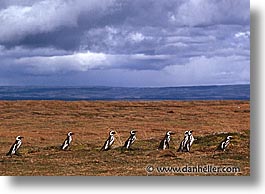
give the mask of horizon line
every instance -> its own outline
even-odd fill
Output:
[[[186,87],[206,87],[223,86],[229,86],[246,85],[250,85],[250,83],[242,83],[238,84],[211,84],[193,85],[187,85],[169,86],[113,86],[95,85],[58,85],[54,86],[46,85],[0,85],[0,87],[35,87],[52,88],[60,88],[64,87],[73,88],[86,88],[93,87],[110,88],[169,88]]]

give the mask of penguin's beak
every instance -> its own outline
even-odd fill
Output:
[[[21,139],[25,137],[20,137]]]
[[[169,133],[172,135],[177,134],[174,132]]]
[[[73,136],[75,133],[72,133]]]

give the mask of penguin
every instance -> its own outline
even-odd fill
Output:
[[[185,145],[184,146],[184,150],[185,152],[189,152],[194,141],[195,140],[192,134],[192,132],[194,131],[190,130],[188,132],[188,139]]]
[[[103,146],[100,151],[105,151],[109,150],[114,142],[115,139],[114,134],[116,134],[116,132],[112,130],[112,131],[109,132],[109,136],[107,140],[105,142]]]
[[[18,153],[18,149],[19,149],[22,143],[22,139],[25,138],[21,136],[17,136],[15,141],[13,145],[11,147],[9,151],[6,155],[7,156],[11,156],[15,154],[15,155],[19,155]]]
[[[225,150],[229,144],[231,139],[232,139],[232,136],[227,136],[219,145],[216,149],[215,151],[219,150],[224,151],[225,151]]]
[[[70,145],[72,141],[72,135],[74,135],[74,133],[70,132],[67,134],[67,137],[61,146],[62,151],[63,150],[66,150]]]
[[[188,131],[185,131],[183,140],[182,140],[178,149],[177,152],[184,152],[184,149],[187,142],[189,138],[188,133]]]
[[[164,137],[160,143],[160,144],[158,148],[160,150],[170,149],[169,148],[170,136],[174,134],[176,134],[171,131],[169,131],[167,132],[166,133]]]
[[[136,138],[136,133],[137,131],[136,130],[132,130],[131,132],[130,130],[130,136],[125,143],[123,147],[127,149],[130,149],[131,145],[135,142]]]

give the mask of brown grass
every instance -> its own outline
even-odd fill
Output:
[[[159,101],[151,102],[139,101],[135,102],[129,101],[110,101],[77,101],[73,102],[57,101],[0,101],[0,175],[250,175],[249,149],[250,129],[250,106],[249,101]],[[176,167],[204,165],[223,166],[235,166],[241,168],[239,173],[216,173],[212,174],[196,173],[159,173],[155,171],[147,173],[145,169],[148,165],[169,167]],[[195,142],[190,153],[180,153],[176,151],[183,136],[184,131],[194,129]],[[25,136],[20,152],[22,156],[5,157],[5,155],[17,135]],[[166,130],[171,130],[177,133],[172,138],[170,150],[156,151],[157,147]],[[138,130],[137,139],[131,151],[121,151],[120,147],[127,138],[132,127]],[[219,143],[228,133],[235,136],[225,153],[218,152],[213,159],[213,151]],[[108,135],[110,128],[117,131],[115,143],[112,150],[105,152],[99,151]],[[73,131],[75,135],[70,151],[60,151],[58,148],[65,138],[67,131]]]

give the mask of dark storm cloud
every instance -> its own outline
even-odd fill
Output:
[[[45,0],[41,1],[30,1],[25,5],[21,5],[19,2],[21,1],[14,1],[14,4],[0,10],[0,20],[3,28],[0,33],[0,41],[4,43],[7,42],[19,41],[23,39],[28,36],[48,33],[55,32],[58,30],[63,29],[67,30],[73,28],[79,28],[78,23],[79,18],[82,13],[87,13],[91,15],[94,13],[98,13],[100,15],[111,5],[113,1],[109,0],[98,1],[94,0],[87,1],[77,0]]]
[[[249,1],[245,0],[165,0],[161,1],[151,0],[100,0],[91,0],[87,1],[79,0],[46,0],[38,1],[2,0],[0,7],[0,21],[1,25],[0,36],[0,65],[1,75],[0,84],[11,83],[8,78],[12,77],[12,85],[16,79],[22,79],[34,82],[42,83],[46,76],[61,77],[56,84],[61,84],[71,75],[75,79],[78,72],[82,74],[82,80],[76,79],[82,82],[95,83],[96,77],[93,72],[103,75],[108,79],[106,83],[119,83],[119,76],[115,76],[119,70],[126,77],[143,81],[142,85],[152,85],[149,83],[155,83],[163,85],[179,85],[233,83],[242,83],[249,82],[249,56],[250,52]],[[199,70],[204,69],[204,77],[200,74],[194,75]],[[153,80],[143,79],[143,77]],[[154,79],[159,79],[158,83]],[[138,80],[135,85],[139,84]],[[195,79],[187,79],[191,77]]]

